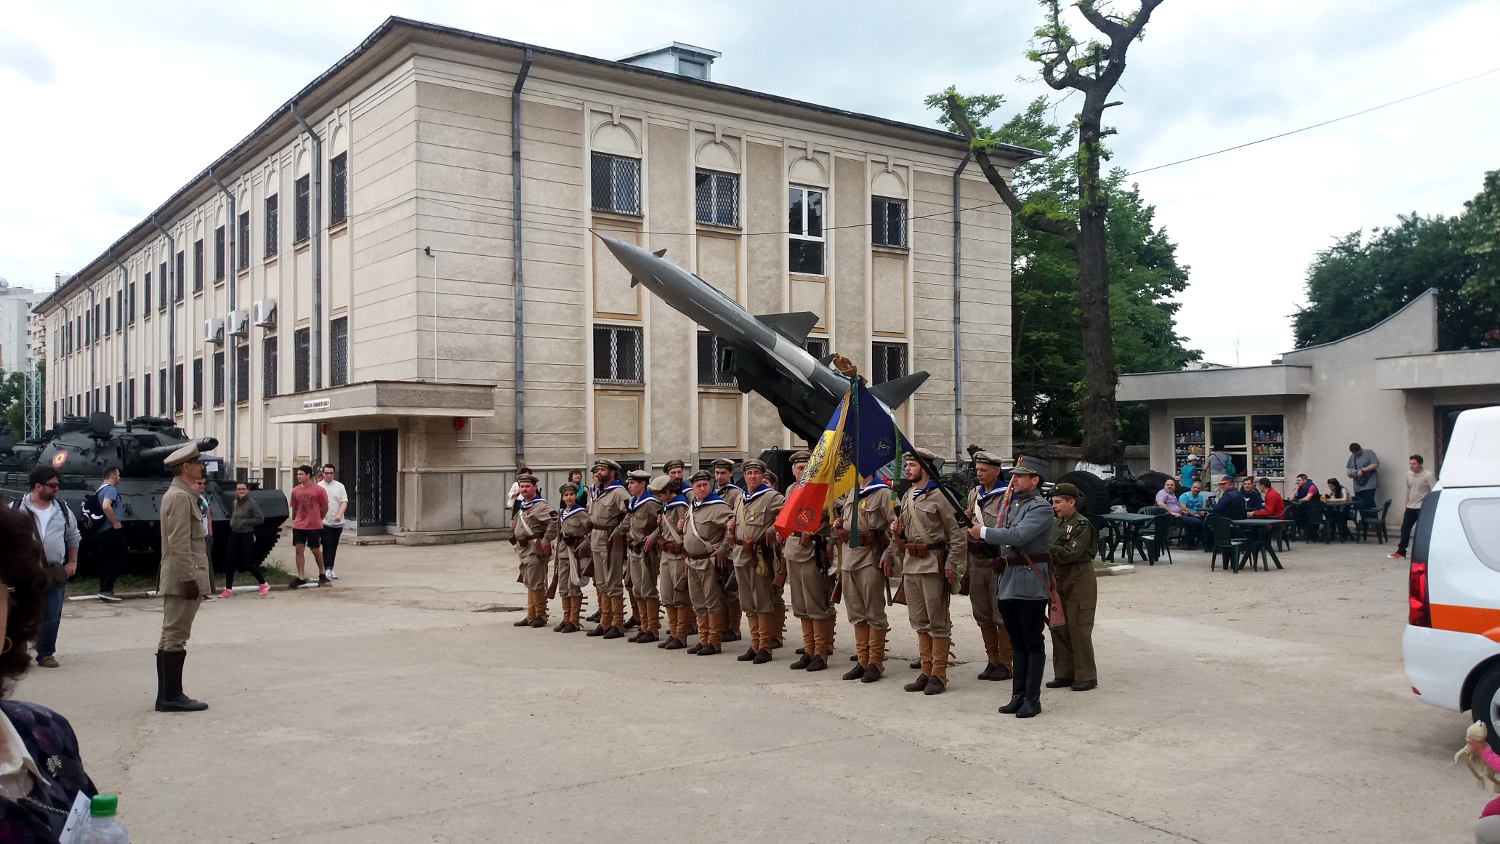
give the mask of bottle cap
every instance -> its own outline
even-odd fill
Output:
[[[114,817],[117,811],[118,797],[114,794],[98,794],[91,799],[90,813],[92,817]]]

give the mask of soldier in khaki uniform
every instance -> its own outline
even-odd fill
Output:
[[[903,688],[907,691],[941,695],[948,682],[946,671],[951,644],[950,586],[956,579],[956,569],[966,550],[966,536],[956,521],[954,510],[913,454],[908,453],[905,462],[905,476],[913,484],[901,500],[893,532],[895,540],[885,551],[885,559],[900,562],[910,623],[918,633],[921,674]],[[917,453],[930,462],[937,457],[929,451],[918,448]]]
[[[727,458],[718,458],[713,464],[714,491],[717,496],[733,509],[743,496],[743,490],[732,482],[735,463]],[[725,613],[725,622],[722,632],[723,641],[738,641],[741,637],[741,625],[742,607],[737,588],[726,588],[724,594],[726,604]],[[737,583],[726,585],[737,587]]]
[[[713,490],[713,475],[701,470],[691,477],[694,493],[694,500],[687,512],[678,517],[688,572],[689,594],[697,619],[700,641],[688,651],[701,656],[722,653],[725,601],[721,581],[721,565],[726,565],[723,551],[732,510]]]
[[[615,461],[601,458],[594,465],[595,484],[588,492],[588,513],[592,529],[590,541],[594,567],[594,579],[600,602],[600,624],[587,635],[612,639],[624,637],[624,592],[625,536],[621,527],[631,496],[618,478],[620,467]]]
[[[204,468],[196,445],[189,443],[171,454],[164,461],[173,478],[160,504],[161,555],[158,591],[163,597],[163,626],[157,654],[158,690],[155,711],[178,712],[207,710],[208,704],[186,697],[181,686],[186,654],[185,649],[197,611],[210,586],[203,514],[200,498],[193,485],[204,478]]]
[[[553,631],[567,633],[579,632],[583,589],[590,579],[585,570],[592,557],[589,539],[591,528],[586,508],[578,503],[578,485],[570,481],[559,488],[562,505],[548,526],[547,542],[555,548],[556,577],[559,585],[558,590],[563,606],[563,618]]]
[[[686,464],[683,460],[673,458],[667,461],[663,466],[663,470],[670,483],[675,484],[676,488],[671,491],[675,495],[690,492],[690,487],[683,476]]]
[[[636,616],[640,623],[640,632],[630,638],[630,643],[658,642],[660,593],[658,589],[659,559],[652,537],[657,533],[661,504],[646,490],[651,478],[649,472],[637,470],[629,473],[627,486],[631,495],[622,529],[626,530],[627,558],[627,570]]]
[[[832,650],[833,633],[836,621],[836,607],[829,602],[830,582],[830,541],[832,534],[831,514],[825,512],[816,531],[795,531],[789,535],[782,549],[792,600],[792,612],[801,621],[803,643],[802,656],[789,667],[794,670],[820,671],[825,669]],[[795,482],[792,489],[799,485],[811,456],[808,451],[798,451],[790,457]]]
[[[1012,645],[1000,618],[996,591],[998,580],[996,565],[997,549],[981,541],[971,539],[968,543],[968,567],[969,597],[975,622],[979,626],[985,647],[987,662],[986,667],[977,677],[981,680],[1003,681],[1012,677]],[[988,527],[998,526],[1001,506],[1007,487],[1000,482],[1001,462],[999,457],[981,450],[974,455],[977,486],[969,492],[967,511],[972,522]]]
[[[1097,581],[1092,563],[1097,547],[1097,533],[1088,518],[1076,510],[1080,491],[1072,484],[1064,483],[1056,485],[1051,494],[1056,519],[1050,541],[1050,556],[1055,567],[1058,590],[1067,623],[1060,629],[1052,628],[1054,652],[1054,679],[1045,685],[1050,688],[1070,687],[1074,691],[1087,691],[1098,687],[1097,676],[1091,637],[1097,600]]]
[[[772,486],[765,483],[765,466],[760,460],[752,459],[743,463],[744,492],[733,508],[733,516],[729,526],[739,596],[748,620],[751,636],[749,648],[738,660],[762,664],[772,660],[770,636],[774,632],[775,610],[771,594],[777,589],[773,584],[779,565],[777,550],[780,538],[773,525],[784,503],[784,497]]]
[[[518,506],[514,520],[511,542],[517,549],[520,571],[519,580],[526,586],[528,597],[526,618],[515,622],[514,626],[540,628],[547,626],[547,571],[552,552],[548,538],[556,513],[537,492],[538,479],[529,473],[517,476],[519,491]]]
[[[647,490],[661,506],[657,518],[659,526],[652,542],[659,557],[658,568],[658,593],[666,613],[668,624],[668,635],[657,647],[668,649],[684,649],[692,606],[689,594],[682,531],[678,529],[679,520],[687,513],[689,506],[687,499],[675,491],[678,487],[669,475],[660,475],[651,482]]]
[[[841,677],[846,680],[877,681],[883,676],[886,638],[889,628],[886,612],[886,594],[889,583],[890,563],[882,559],[891,543],[891,527],[896,517],[890,487],[878,479],[863,478],[862,487],[849,492],[838,504],[838,515],[833,524],[843,598],[850,622],[854,624],[857,664]],[[849,547],[854,535],[857,520],[857,545]]]

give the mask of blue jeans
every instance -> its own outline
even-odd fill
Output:
[[[1372,510],[1376,508],[1375,498],[1376,492],[1375,488],[1370,488],[1353,493],[1355,498],[1359,503],[1359,509],[1364,510]]]
[[[1184,528],[1184,539],[1190,546],[1199,544],[1201,536],[1203,524],[1202,518],[1185,513],[1177,519]]]
[[[44,592],[44,603],[43,626],[35,647],[37,659],[53,655],[55,651],[57,639],[65,597],[65,586],[54,589],[49,589]]]

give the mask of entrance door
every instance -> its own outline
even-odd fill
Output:
[[[395,532],[397,521],[398,438],[396,429],[340,431],[340,460],[343,465],[353,467],[351,484],[349,484],[350,508],[355,515],[359,535],[365,535]]]

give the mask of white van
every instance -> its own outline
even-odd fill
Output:
[[[1472,710],[1474,717],[1487,723],[1492,746],[1500,748],[1500,602],[1500,410],[1500,406],[1464,411],[1457,419],[1436,487],[1425,499],[1410,558],[1408,624],[1403,635],[1404,668],[1413,693],[1426,703],[1456,711]]]

